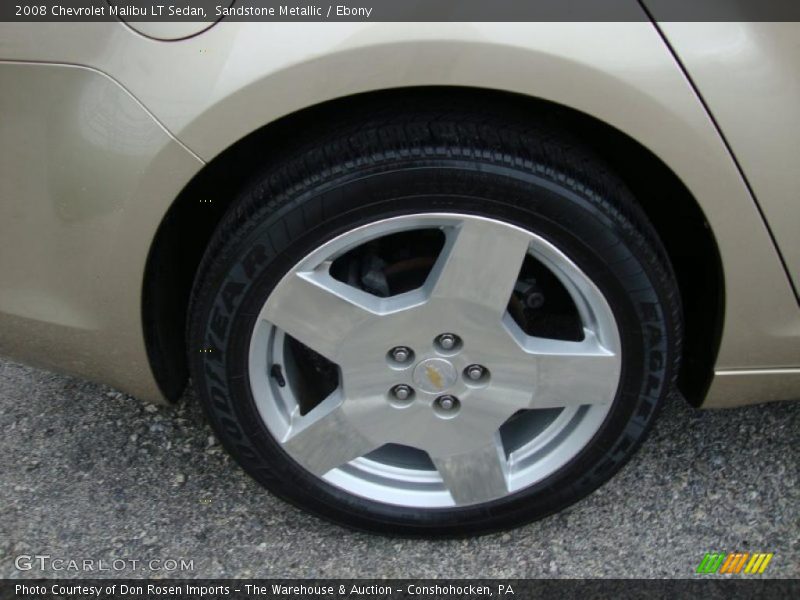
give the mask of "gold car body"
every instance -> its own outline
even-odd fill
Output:
[[[148,401],[165,401],[148,358],[142,319],[146,263],[160,224],[183,189],[214,158],[253,131],[307,107],[363,92],[420,86],[457,86],[505,91],[550,101],[582,112],[625,133],[658,157],[684,184],[702,210],[720,251],[724,280],[721,332],[713,374],[703,407],[720,407],[800,397],[800,235],[800,31],[795,23],[662,23],[511,23],[222,23],[190,39],[169,42],[150,39],[119,23],[2,23],[0,32],[0,353],[16,359],[100,381]]]

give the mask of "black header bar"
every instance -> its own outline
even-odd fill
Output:
[[[127,0],[1,0],[0,5],[0,22],[96,22],[122,20],[133,22],[212,22],[224,19],[230,21],[291,22],[361,21],[368,22],[473,22],[615,22],[648,21],[648,11],[659,21],[800,21],[800,0],[324,0]]]

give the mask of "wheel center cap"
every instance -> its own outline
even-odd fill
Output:
[[[421,361],[415,368],[413,374],[413,379],[416,386],[426,392],[433,393],[439,393],[449,388],[456,383],[458,376],[456,369],[448,360],[440,358],[432,358]]]

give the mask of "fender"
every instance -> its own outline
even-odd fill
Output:
[[[680,178],[699,203],[716,238],[725,266],[725,322],[717,364],[717,371],[798,368],[797,343],[800,333],[800,312],[770,236],[737,167],[699,98],[654,26],[648,22],[612,23],[301,23],[261,24],[224,22],[195,37],[178,42],[159,42],[143,37],[121,24],[59,24],[58,35],[48,33],[48,25],[36,24],[36,44],[25,24],[0,24],[0,59],[82,64],[110,76],[139,101],[188,154],[196,154],[196,170],[247,134],[288,114],[325,101],[367,91],[422,85],[452,85],[502,90],[544,99],[582,111],[624,132],[653,152]],[[127,258],[112,266],[131,281],[141,282],[147,247],[178,191],[193,174],[186,169],[167,182],[169,167],[162,162],[140,172],[152,190],[147,203],[129,199],[125,205],[126,233],[113,240],[98,241],[94,251]],[[745,402],[746,398],[721,398],[718,405]],[[125,389],[133,389],[130,383],[115,377],[114,383]],[[745,232],[749,244],[740,243]]]

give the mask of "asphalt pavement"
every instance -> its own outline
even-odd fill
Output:
[[[691,577],[706,552],[774,552],[765,577],[800,578],[800,401],[717,411],[697,411],[676,398],[665,407],[653,432],[635,458],[614,478],[589,497],[557,515],[511,531],[474,538],[441,540],[404,539],[354,532],[311,516],[277,499],[246,476],[216,443],[191,392],[173,408],[148,405],[97,384],[0,360],[0,577],[455,577]],[[81,570],[89,560],[95,571]]]

